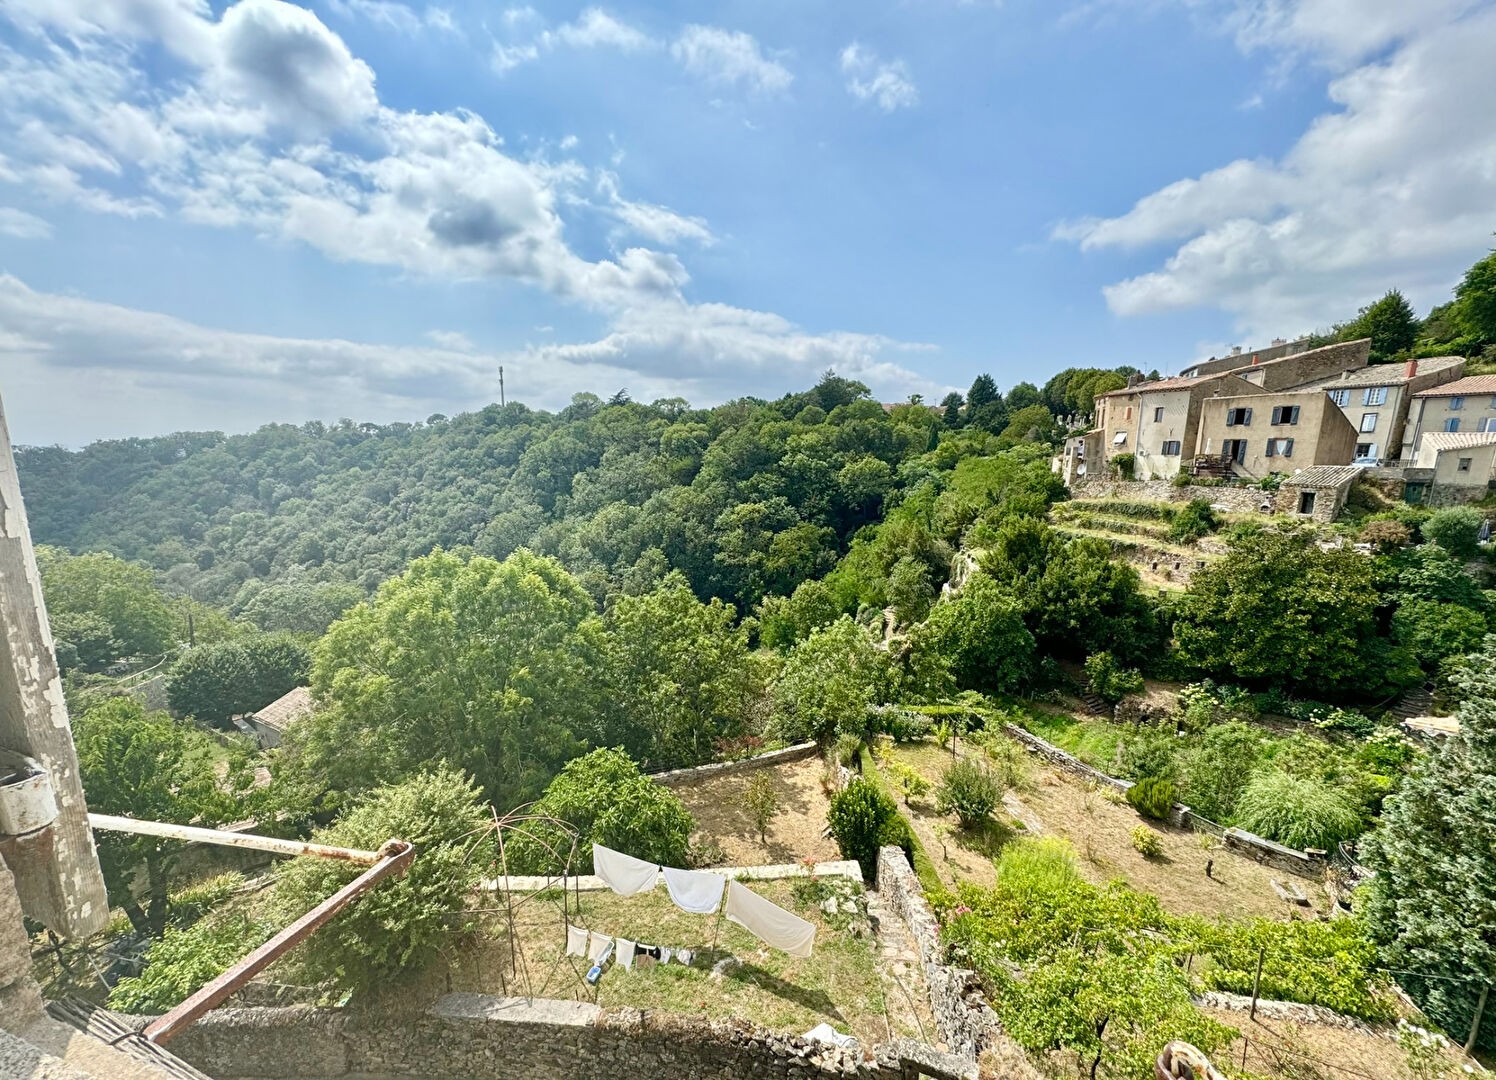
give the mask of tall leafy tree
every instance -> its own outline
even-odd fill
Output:
[[[1470,266],[1456,290],[1456,318],[1460,327],[1466,334],[1485,342],[1496,342],[1496,251]]]
[[[1412,348],[1418,336],[1419,322],[1411,306],[1401,292],[1394,289],[1375,302],[1361,309],[1356,319],[1341,328],[1337,336],[1341,340],[1352,340],[1368,336],[1371,340],[1372,359],[1385,359]]]
[[[261,634],[202,646],[187,652],[172,666],[167,679],[167,698],[174,712],[210,725],[225,726],[233,716],[256,711],[307,681],[311,660],[305,644],[288,634]]]
[[[121,656],[158,656],[167,651],[177,639],[177,622],[150,569],[103,552],[74,556],[54,548],[38,548],[38,558],[49,615],[59,619],[64,634],[79,634],[82,626],[89,628],[79,638],[89,643],[79,650],[80,661],[86,654],[93,669]],[[118,654],[103,660],[100,656],[106,640]],[[97,633],[101,623],[109,627],[106,639]]]
[[[292,763],[311,772],[326,790],[355,791],[398,780],[443,762],[475,777],[489,799],[507,807],[535,796],[564,762],[583,750],[587,738],[599,736],[601,627],[588,594],[556,561],[521,550],[501,562],[479,556],[464,558],[441,550],[414,561],[406,572],[382,585],[372,600],[353,609],[330,628],[315,650],[311,686],[322,707],[316,716],[291,732]]]
[[[677,571],[649,594],[619,597],[605,613],[605,657],[608,698],[617,710],[617,730],[606,741],[618,741],[635,757],[651,767],[673,767],[710,761],[719,738],[738,735],[757,726],[764,688],[758,664],[748,651],[746,629],[737,625],[735,609],[717,600],[702,604]]]
[[[1496,1049],[1496,904],[1496,752],[1496,638],[1488,637],[1480,653],[1456,677],[1465,698],[1459,712],[1460,731],[1417,764],[1397,793],[1385,801],[1380,827],[1363,843],[1364,862],[1377,872],[1367,886],[1363,907],[1369,927],[1389,965],[1403,970],[1397,979],[1435,1021],[1458,1040],[1468,1037],[1483,999],[1488,1003],[1476,1044],[1488,1050]]]
[[[966,401],[958,391],[952,391],[942,399],[941,404],[943,410],[942,421],[945,427],[953,429],[961,426],[961,410]]]
[[[77,716],[73,730],[81,776],[91,811],[178,824],[215,825],[234,816],[237,803],[232,794],[220,787],[205,736],[174,721],[166,713],[148,713],[132,698],[112,698]],[[98,836],[99,855],[111,899],[124,910],[137,930],[159,938],[166,928],[170,877],[184,845],[180,842],[151,836],[107,832]],[[136,872],[143,870],[144,898],[135,891]]]
[[[865,735],[868,726],[868,706],[887,700],[891,691],[893,675],[887,655],[877,648],[867,631],[846,615],[830,625],[814,631],[792,649],[773,687],[773,732],[790,741],[813,738],[826,742],[838,734]]]
[[[1035,656],[1034,639],[1025,626],[1021,606],[986,573],[976,573],[957,596],[936,606],[925,623],[915,629],[914,650],[928,661],[945,664],[959,687],[1004,693],[1018,690],[1031,678]]]

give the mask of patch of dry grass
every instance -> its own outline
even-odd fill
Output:
[[[830,801],[821,783],[824,766],[818,757],[800,761],[683,784],[670,785],[696,819],[697,829],[692,838],[694,844],[708,839],[720,845],[725,855],[724,865],[757,865],[798,862],[808,858],[821,862],[840,858],[835,842],[823,836]],[[769,775],[778,799],[778,809],[767,831],[767,843],[761,843],[745,798],[748,783],[754,775]]]

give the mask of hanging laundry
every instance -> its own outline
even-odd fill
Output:
[[[811,955],[815,932],[813,924],[762,898],[739,882],[729,882],[726,918],[744,927],[768,944],[793,956],[804,958]]]
[[[669,963],[673,954],[673,950],[668,947],[662,947],[660,951],[660,963],[663,965]]]
[[[685,966],[690,966],[693,958],[693,951],[686,949],[677,949],[674,954],[674,959],[679,963]]]
[[[592,848],[594,872],[617,894],[625,896],[633,895],[654,888],[660,871],[658,866],[594,843]]]
[[[636,943],[622,938],[617,938],[615,959],[626,970],[632,970]]]
[[[589,934],[585,929],[568,925],[567,930],[567,936],[566,955],[572,956],[583,957],[587,955]]]
[[[595,963],[605,956],[613,943],[613,939],[609,936],[593,932],[590,935],[589,958]]]
[[[674,903],[685,911],[698,914],[712,914],[716,912],[720,903],[726,880],[722,875],[708,872],[663,868],[667,888]]]

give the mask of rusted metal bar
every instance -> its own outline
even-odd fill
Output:
[[[412,844],[397,840],[389,840],[380,848],[377,862],[357,878],[301,917],[169,1012],[149,1024],[144,1030],[145,1037],[153,1043],[164,1044],[207,1012],[223,1002],[245,983],[336,915],[358,897],[386,879],[403,876],[416,853]]]
[[[88,813],[88,821],[93,828],[176,839],[186,841],[252,849],[293,856],[310,855],[352,862],[371,866],[384,857],[379,853],[251,834],[142,820],[105,814]]]

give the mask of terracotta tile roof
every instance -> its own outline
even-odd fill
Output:
[[[1420,446],[1427,446],[1439,451],[1470,448],[1496,443],[1496,431],[1489,432],[1466,432],[1462,433],[1446,432],[1426,432],[1420,435]]]
[[[1484,395],[1496,395],[1496,375],[1476,375],[1461,378],[1417,393],[1413,397],[1424,398],[1469,395],[1473,396]]]
[[[298,687],[252,714],[257,721],[266,726],[282,732],[314,710],[309,687]]]
[[[1341,387],[1395,385],[1409,381],[1406,371],[1406,361],[1371,365],[1347,373],[1315,381],[1306,385],[1327,390]],[[1451,368],[1466,362],[1464,357],[1451,356],[1419,359],[1414,378]]]

